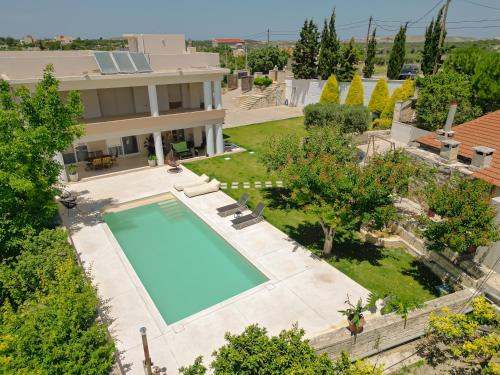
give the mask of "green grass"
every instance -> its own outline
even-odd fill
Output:
[[[253,207],[260,202],[266,204],[264,215],[269,222],[320,256],[323,240],[322,232],[316,217],[300,209],[289,206],[283,196],[287,190],[278,188],[264,189],[242,189],[242,182],[267,181],[276,181],[280,177],[269,173],[259,160],[259,154],[262,150],[263,143],[273,134],[296,133],[303,136],[306,132],[302,117],[226,129],[224,133],[226,140],[239,145],[254,153],[244,152],[187,163],[184,165],[197,174],[206,174],[223,182],[240,182],[240,189],[226,189],[226,193],[237,200],[245,191],[250,193],[249,207]],[[334,256],[325,260],[371,291],[381,292],[390,292],[401,297],[409,297],[418,298],[424,301],[436,297],[433,286],[441,283],[428,269],[402,249],[383,249],[360,242],[334,246]],[[229,156],[231,160],[223,160]]]

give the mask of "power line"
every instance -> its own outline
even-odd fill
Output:
[[[495,10],[499,10],[500,12],[500,8],[498,8],[483,4],[479,3],[469,0],[462,0],[463,2],[478,6],[486,8]]]
[[[417,23],[423,19],[433,11],[440,5],[442,4],[444,0],[440,0],[439,2],[435,4],[432,8],[419,18],[418,19],[414,21],[410,21],[409,24],[413,24]]]

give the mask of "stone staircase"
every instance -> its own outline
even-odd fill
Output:
[[[280,90],[280,86],[274,82],[263,90],[254,90],[249,94],[240,96],[239,108],[243,110],[248,110],[262,107],[269,106],[269,100],[275,98],[278,90]]]

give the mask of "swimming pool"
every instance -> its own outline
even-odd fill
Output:
[[[120,211],[105,213],[104,219],[166,323],[171,324],[265,282],[267,278],[187,207],[177,199],[173,198]]]

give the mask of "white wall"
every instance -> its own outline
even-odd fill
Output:
[[[288,99],[289,106],[297,106],[301,107],[309,104],[318,103],[326,80],[312,80],[290,79],[285,81],[286,83],[286,87],[285,98]],[[378,80],[379,79],[362,79],[363,83],[364,104],[368,105],[372,93]],[[341,103],[344,103],[351,82],[340,82],[339,86],[341,97]],[[388,84],[390,95],[397,87],[401,86],[404,81],[396,80],[389,80]]]
[[[416,127],[411,125],[395,121],[393,121],[391,129],[391,139],[395,140],[399,142],[407,144],[417,139],[426,135],[430,134],[431,132]]]
[[[481,263],[485,266],[491,269],[493,268],[495,271],[500,273],[500,262],[496,263],[496,262],[500,257],[500,240],[487,247],[479,247],[475,256],[475,260]],[[500,224],[500,197],[496,197],[491,200],[491,204],[494,206],[497,211],[497,214],[495,219],[495,223]]]

